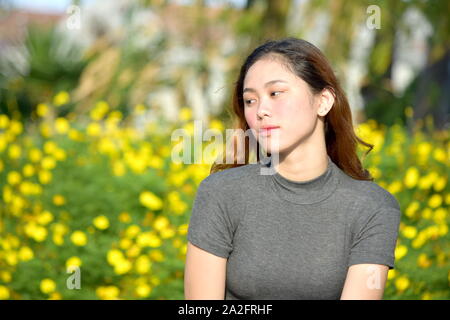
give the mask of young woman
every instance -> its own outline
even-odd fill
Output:
[[[268,162],[248,163],[248,155],[244,164],[217,164],[212,167],[212,174],[202,181],[197,191],[188,231],[188,245],[185,270],[185,299],[382,299],[388,271],[394,268],[394,254],[401,214],[399,204],[392,194],[376,184],[362,165],[356,153],[358,143],[373,148],[355,135],[350,109],[345,95],[324,55],[311,43],[297,38],[286,38],[276,41],[269,41],[254,50],[247,58],[241,69],[234,93],[233,110],[238,128],[255,131],[258,144],[271,156]],[[261,174],[261,169],[268,166],[274,168],[274,174]]]

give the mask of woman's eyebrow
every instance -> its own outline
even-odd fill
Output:
[[[266,88],[268,86],[278,82],[288,83],[288,82],[283,80],[277,79],[276,80],[272,80],[267,82],[264,84],[264,88]],[[243,93],[248,91],[255,92],[256,90],[252,88],[244,88]]]

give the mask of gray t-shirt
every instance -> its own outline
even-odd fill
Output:
[[[211,174],[200,183],[194,202],[187,237],[192,244],[217,256],[227,258],[225,299],[340,299],[348,268],[354,264],[382,264],[394,268],[394,254],[401,214],[398,202],[392,194],[373,182],[354,179],[341,170],[328,155],[328,167],[325,173],[311,180],[301,182],[289,180],[278,173],[271,175],[261,174],[261,168],[271,164],[253,163]]]

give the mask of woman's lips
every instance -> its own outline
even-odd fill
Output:
[[[264,128],[259,130],[259,134],[263,136],[267,136],[272,134],[271,133],[275,130],[279,129],[279,127],[271,127],[269,128]]]

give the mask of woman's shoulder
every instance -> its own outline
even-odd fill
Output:
[[[216,172],[212,173],[202,180],[199,187],[206,188],[214,190],[222,191],[226,189],[235,190],[241,186],[254,183],[251,179],[255,177],[255,172],[259,168],[258,164],[247,164],[231,168]]]
[[[360,203],[365,203],[372,206],[377,207],[383,207],[395,209],[399,210],[400,208],[399,203],[395,196],[383,187],[377,183],[373,181],[356,179],[345,174],[340,177],[341,191],[349,195],[354,199]]]

